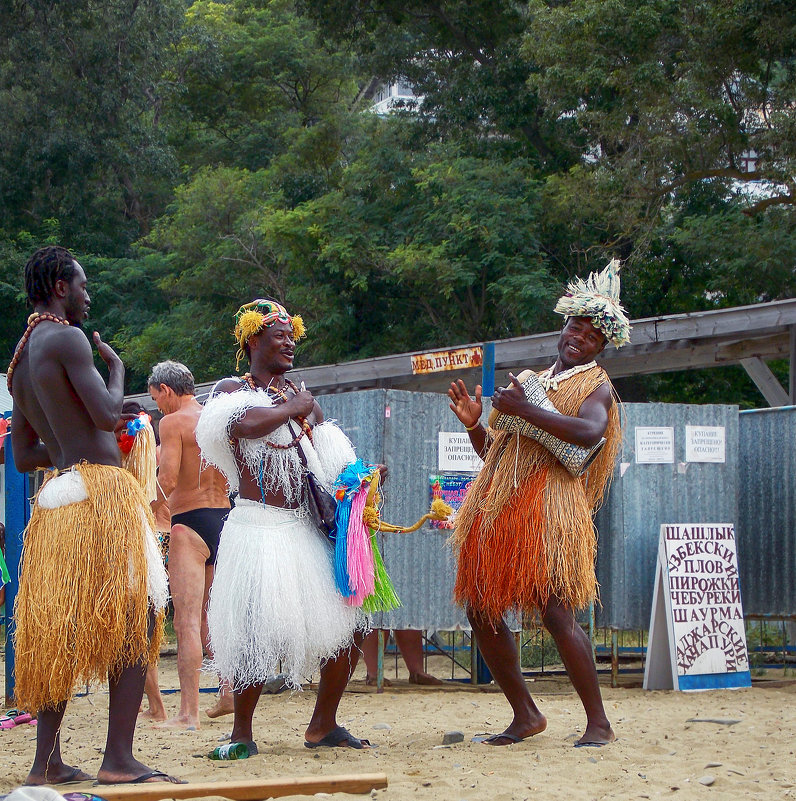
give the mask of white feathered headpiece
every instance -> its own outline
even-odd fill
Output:
[[[554,310],[565,317],[586,317],[618,348],[630,342],[630,333],[631,327],[625,311],[620,303],[620,284],[619,273],[621,265],[619,259],[614,259],[600,272],[591,272],[586,280],[576,278],[568,284],[566,294],[560,298]]]

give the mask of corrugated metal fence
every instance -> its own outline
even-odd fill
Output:
[[[739,416],[739,469],[737,541],[742,594],[745,613],[764,616],[783,616],[796,614],[796,406],[741,412]]]
[[[622,451],[609,497],[597,516],[596,523],[600,535],[597,562],[597,574],[601,589],[602,608],[597,607],[597,626],[623,629],[646,629],[649,625],[660,525],[664,523],[734,522],[737,518],[736,490],[737,478],[738,408],[733,406],[664,404],[624,404],[625,424]],[[686,426],[723,426],[725,430],[725,463],[685,462],[685,430]],[[640,464],[635,461],[635,427],[672,427],[674,436],[674,463]]]
[[[748,614],[793,614],[796,610],[796,509],[796,408],[738,414],[736,406],[659,404],[625,404],[625,439],[611,492],[597,519],[600,536],[597,565],[602,604],[596,611],[597,625],[622,629],[643,629],[648,627],[660,524],[666,522],[736,522],[744,606]],[[461,428],[443,395],[392,390],[373,390],[320,397],[326,416],[337,419],[365,459],[388,464],[391,475],[385,489],[384,519],[397,523],[411,524],[429,509],[429,476],[438,473],[438,432],[461,432]],[[417,534],[380,536],[383,555],[404,606],[375,623],[396,628],[450,629],[468,626],[464,613],[451,600],[455,566],[445,532],[425,526]],[[725,428],[725,463],[685,462],[685,429],[686,425],[719,426]],[[674,434],[674,464],[640,464],[635,461],[635,427],[672,427]]]

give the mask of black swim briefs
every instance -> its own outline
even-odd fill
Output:
[[[210,555],[206,561],[207,565],[215,564],[219,542],[220,534],[230,510],[226,508],[201,508],[172,515],[171,520],[172,526],[179,524],[189,527],[199,535],[208,547]]]

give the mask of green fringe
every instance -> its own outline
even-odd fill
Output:
[[[364,599],[362,609],[367,613],[384,612],[396,609],[402,605],[397,595],[387,572],[379,551],[375,531],[371,529],[371,545],[374,559],[375,585],[374,593]]]

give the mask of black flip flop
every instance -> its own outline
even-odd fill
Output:
[[[359,739],[353,736],[348,730],[341,726],[338,726],[317,742],[304,741],[305,747],[312,749],[323,747],[334,747],[361,749],[368,749],[372,747],[371,743],[366,739]]]
[[[115,782],[105,782],[97,781],[95,786],[121,784],[131,784],[154,783],[148,780],[158,778],[163,779],[161,783],[168,784],[187,784],[188,782],[171,776],[163,771],[157,770],[153,770],[134,778],[127,780]]]
[[[512,745],[521,742],[526,739],[506,732],[487,735],[477,735],[472,738],[472,742],[491,745],[496,747],[500,745]],[[496,743],[500,738],[509,740],[509,742],[504,744]]]
[[[85,783],[86,782],[96,782],[96,777],[84,772],[82,769],[75,767],[70,775],[62,781],[56,782],[52,782],[48,781],[43,784],[26,784],[22,786],[30,787],[47,786],[47,785],[60,787]],[[85,778],[77,778],[82,774]]]

